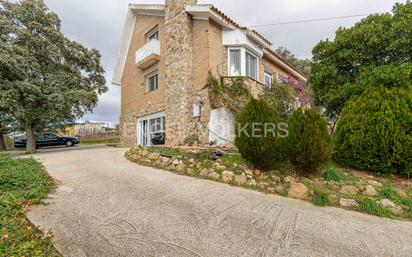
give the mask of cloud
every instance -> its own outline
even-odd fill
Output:
[[[62,29],[66,36],[83,44],[88,47],[99,49],[102,55],[102,64],[106,71],[106,79],[109,84],[120,46],[123,27],[129,2],[128,0],[72,0],[68,1],[56,0],[44,0],[49,8],[58,14],[62,22]],[[215,5],[230,17],[243,25],[255,25],[307,19],[330,17],[377,12],[390,11],[395,2],[406,2],[406,0],[401,1],[391,0],[298,0],[257,0],[253,1],[247,0],[199,0],[198,3],[211,3]],[[281,46],[287,47],[299,57],[310,57],[311,50],[315,44],[321,40],[334,37],[334,33],[339,26],[350,27],[361,18],[346,19],[278,26],[256,29],[274,43],[274,48]],[[92,113],[86,114],[82,120],[95,120],[111,122],[116,125],[119,121],[120,107],[120,90],[118,86],[109,85],[109,92],[100,97],[99,104]],[[131,3],[148,4],[165,3],[161,0],[138,0]]]

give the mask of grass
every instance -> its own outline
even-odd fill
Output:
[[[327,181],[339,181],[343,180],[343,178],[340,173],[337,172],[333,170],[327,170],[323,175],[323,176],[326,182]]]
[[[335,167],[335,165],[329,163],[324,166],[324,171],[323,176],[326,182],[327,181],[341,181],[345,179],[345,175]]]
[[[189,152],[180,150],[175,148],[157,147],[148,147],[148,150],[152,152],[157,152],[164,155],[176,156],[180,156],[185,157],[189,159],[194,158],[192,159],[204,160],[208,160],[210,152],[206,151],[194,152]]]
[[[24,151],[27,149],[23,148],[19,148],[11,147],[9,148],[8,148],[5,150],[1,150],[0,153],[6,152],[5,153],[13,151]]]
[[[26,216],[29,205],[39,204],[47,195],[52,189],[54,185],[53,181],[45,172],[43,168],[39,163],[32,159],[13,159],[4,155],[0,155],[0,222],[2,226],[0,242],[0,253],[4,256],[59,256],[52,246],[49,233],[40,231],[30,223]]]
[[[209,160],[208,160],[204,162],[203,161],[202,167],[205,168],[212,168],[214,164],[214,162]]]
[[[360,201],[359,205],[356,209],[359,211],[367,213],[373,215],[381,217],[385,217],[392,218],[394,217],[394,213],[391,211],[383,208],[373,199],[369,198],[365,198]]]
[[[235,163],[240,164],[244,162],[244,160],[240,154],[226,154],[220,159],[224,162],[233,164]]]
[[[289,185],[285,185],[282,189],[282,190],[276,192],[280,195],[286,197],[288,196],[288,191],[290,186]]]
[[[380,197],[382,198],[386,198],[393,201],[398,201],[400,197],[398,193],[396,192],[395,188],[391,185],[383,185],[378,191]]]
[[[108,144],[119,143],[119,140],[118,139],[114,139],[112,140],[96,140],[84,141],[80,140],[80,145],[89,145],[104,144]]]
[[[400,203],[406,207],[408,208],[405,211],[404,215],[408,218],[412,218],[412,198],[404,198],[406,199],[402,199]]]
[[[329,199],[330,192],[329,194],[329,192],[317,189],[314,191],[313,198],[314,204],[318,206],[326,206],[330,204]]]

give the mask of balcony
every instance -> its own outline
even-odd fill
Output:
[[[136,53],[136,64],[139,69],[143,70],[155,64],[160,61],[160,41],[155,39],[151,39],[153,40],[148,41],[145,45],[138,49]]]

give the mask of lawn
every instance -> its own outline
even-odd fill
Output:
[[[40,163],[32,159],[14,159],[5,155],[0,155],[0,222],[2,225],[0,243],[0,253],[4,256],[60,256],[53,247],[50,239],[51,235],[48,231],[40,231],[27,219],[26,213],[31,205],[40,204],[46,197],[49,192],[53,189],[54,185],[52,178],[47,175]]]
[[[80,144],[83,145],[88,145],[105,144],[118,144],[119,142],[119,140],[117,139],[114,139],[110,140],[87,140],[89,141],[80,140]]]

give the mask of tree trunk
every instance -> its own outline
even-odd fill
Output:
[[[340,116],[338,114],[334,121],[331,128],[331,135],[333,135],[335,133],[336,127],[338,121]]]
[[[0,151],[2,151],[6,150],[5,142],[4,137],[3,131],[2,133],[0,128]]]
[[[36,151],[36,140],[34,128],[32,125],[28,125],[26,128],[26,138],[27,136],[26,151],[29,153],[35,153]]]

